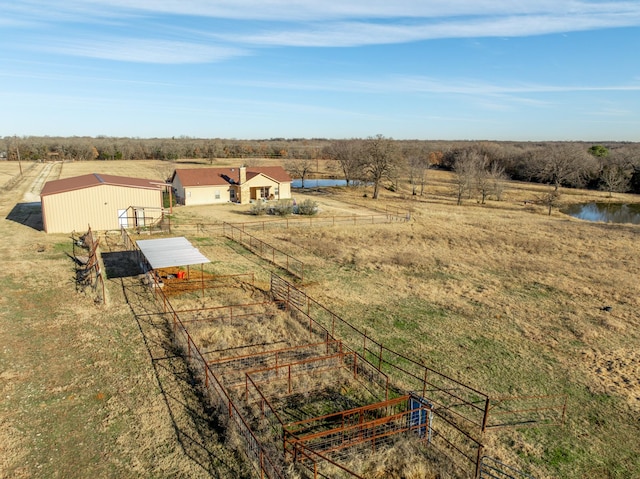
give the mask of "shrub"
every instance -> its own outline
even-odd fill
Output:
[[[273,206],[273,210],[274,214],[281,216],[287,216],[292,214],[293,210],[293,202],[286,200],[279,202]]]
[[[249,210],[250,214],[259,216],[260,215],[265,215],[267,212],[267,208],[265,204],[261,201],[257,201],[257,202],[252,204]]]
[[[298,214],[311,216],[317,214],[318,210],[318,203],[310,199],[307,199],[298,204]]]

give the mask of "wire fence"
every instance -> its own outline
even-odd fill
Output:
[[[284,279],[271,274],[271,293],[276,304],[285,307],[291,316],[305,326],[312,341],[308,344],[228,356],[222,351],[204,351],[193,338],[201,324],[216,322],[240,326],[251,318],[259,318],[268,302],[176,311],[155,274],[151,277],[153,295],[172,325],[173,340],[184,352],[196,376],[200,378],[214,406],[223,413],[229,430],[241,438],[242,450],[261,478],[284,478],[288,456],[305,468],[310,477],[361,477],[341,461],[344,451],[365,446],[373,450],[390,444],[398,434],[410,433],[461,468],[465,476],[477,478],[524,478],[529,476],[491,474],[518,472],[485,459],[481,433],[490,427],[508,426],[507,412],[519,416],[542,411],[536,402],[548,397],[525,398],[533,404],[525,408],[514,406],[519,398],[490,399],[488,395],[386,347],[335,314]],[[320,383],[315,382],[318,377],[328,377],[335,381],[342,373],[364,383],[379,386],[382,396],[377,397],[373,406],[295,421],[291,421],[282,415],[280,402],[285,398],[313,395]],[[559,420],[564,420],[567,399],[552,406],[553,410],[563,409]],[[123,243],[134,250],[138,248],[123,229]],[[399,407],[398,396],[415,398]],[[499,420],[490,422],[490,413]]]
[[[242,228],[229,223],[223,223],[224,236],[242,245],[251,251],[302,280],[304,279],[304,263],[285,252],[278,249],[248,233]]]
[[[274,299],[282,301],[294,312],[293,316],[315,331],[324,331],[328,338],[342,341],[346,350],[352,350],[379,371],[388,375],[400,392],[412,391],[433,405],[433,414],[437,417],[439,426],[433,429],[432,444],[447,456],[463,457],[473,465],[476,478],[480,473],[483,448],[481,440],[484,432],[491,428],[531,425],[558,425],[564,423],[567,403],[567,395],[528,396],[501,398],[491,398],[487,394],[388,348],[319,303],[292,284],[272,273],[271,280],[271,292]]]
[[[409,213],[403,214],[399,211],[395,210],[386,212],[366,215],[298,216],[233,223],[234,222],[219,222],[209,223],[203,222],[191,223],[174,220],[168,214],[165,221],[157,228],[177,234],[188,234],[198,236],[225,236],[225,229],[230,225],[244,232],[263,232],[293,228],[343,226],[353,226],[405,222],[411,218]]]

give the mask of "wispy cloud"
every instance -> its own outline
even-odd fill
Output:
[[[558,14],[594,14],[637,11],[637,2],[613,0],[605,1],[573,0],[521,0],[517,2],[510,0],[396,0],[392,2],[385,0],[325,0],[321,2],[314,0],[218,0],[214,1],[207,0],[23,0],[18,7],[12,2],[0,2],[12,10],[41,12],[72,15],[75,11],[83,15],[91,11],[96,15],[131,12],[164,13],[180,15],[191,15],[242,20],[264,20],[284,22],[293,21],[319,21],[362,18],[376,19],[421,18],[432,18],[472,16]]]
[[[100,40],[74,41],[62,41],[32,47],[39,50],[52,53],[128,62],[170,64],[179,64],[213,62],[220,61],[235,57],[248,55],[249,51],[239,48],[214,46],[197,43],[149,39],[115,38],[105,38]]]
[[[113,38],[83,40],[53,36],[40,42],[45,51],[78,56],[135,62],[158,63],[189,63],[218,61],[249,53],[247,49],[269,46],[318,47],[347,47],[404,43],[445,38],[518,37],[609,28],[640,26],[640,1],[537,0],[414,0],[293,0],[53,0],[23,0],[19,2],[0,0],[0,9],[4,12],[0,24],[17,29],[38,25],[39,32],[45,24],[65,32],[67,25],[100,24],[114,26]],[[157,31],[176,33],[176,41],[159,41],[142,33],[139,24],[154,25]],[[180,31],[181,20],[196,18],[199,29]],[[139,39],[119,37],[123,31],[135,31]]]
[[[373,80],[364,80],[341,78],[330,79],[326,78],[317,82],[306,80],[299,82],[288,81],[238,80],[233,84],[255,88],[312,91],[323,91],[357,93],[402,93],[447,94],[480,96],[549,93],[596,92],[640,92],[640,81],[636,84],[586,85],[562,85],[519,83],[502,84],[485,82],[474,79],[436,78],[421,76],[399,76],[395,75]]]
[[[347,47],[368,45],[402,43],[444,38],[519,37],[610,28],[628,27],[640,25],[640,4],[635,10],[626,14],[613,13],[587,14],[560,14],[474,17],[466,19],[440,19],[417,23],[404,21],[395,23],[355,22],[341,22],[315,23],[289,29],[278,29],[270,28],[254,34],[236,35],[220,35],[219,38],[232,42],[257,45],[310,47]]]
[[[637,1],[544,0],[396,0],[392,2],[384,0],[258,0],[22,0],[18,3],[0,0],[4,22],[30,21],[34,20],[95,22],[107,19],[144,17],[179,16],[247,21],[266,21],[272,26],[261,34],[246,39],[278,44],[332,44],[328,39],[338,32],[342,33],[338,45],[366,44],[382,32],[379,42],[463,36],[530,35],[554,32],[568,32],[586,29],[640,25],[640,5]],[[287,35],[292,35],[292,43],[286,43],[283,39]],[[367,28],[372,29],[371,36],[363,35]],[[397,26],[389,26],[384,22],[397,22]],[[303,24],[298,31],[291,24]],[[355,33],[347,34],[355,27]]]

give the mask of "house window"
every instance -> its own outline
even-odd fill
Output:
[[[187,191],[186,196],[190,198],[191,196],[191,191]]]
[[[274,189],[274,195],[277,196],[279,195],[279,186],[275,186]]]
[[[236,192],[234,188],[230,189],[230,200],[235,201],[236,197]]]
[[[220,190],[215,190],[215,199],[218,200],[220,199]]]

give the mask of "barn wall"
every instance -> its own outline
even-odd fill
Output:
[[[68,233],[74,231],[85,231],[89,224],[93,230],[110,230],[120,228],[118,210],[125,210],[131,206],[155,208],[153,215],[157,215],[157,209],[162,207],[162,191],[139,188],[108,185],[100,185],[92,187],[49,195],[42,197],[43,222],[47,233]]]

